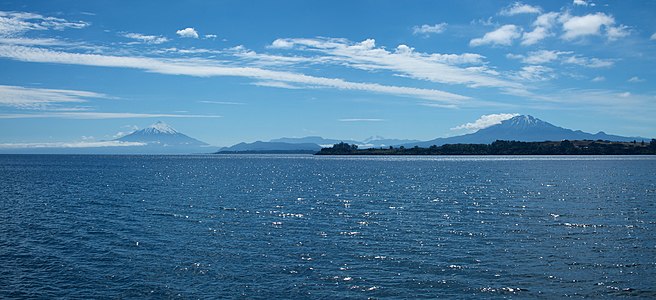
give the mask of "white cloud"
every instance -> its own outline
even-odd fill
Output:
[[[13,37],[0,37],[0,44],[13,45],[39,46],[58,46],[69,45],[72,44],[61,40],[50,38],[35,38]]]
[[[270,80],[272,81],[261,81],[255,82],[252,84],[256,86],[267,87],[279,88],[290,89],[301,89],[301,87],[300,86],[296,86],[285,82]]]
[[[510,24],[508,25],[504,25],[497,29],[491,32],[486,33],[482,38],[475,38],[470,41],[469,45],[473,47],[489,44],[496,45],[502,45],[507,46],[511,45],[513,40],[519,38],[521,34],[521,29],[515,25]]]
[[[489,127],[499,124],[503,121],[507,120],[519,115],[515,113],[511,114],[505,113],[500,113],[502,114],[497,114],[483,115],[474,122],[463,124],[450,129],[453,130],[460,130],[467,129],[465,130],[475,131]]]
[[[22,61],[110,67],[140,69],[145,71],[163,74],[195,76],[200,77],[223,76],[244,77],[264,81],[274,81],[313,87],[332,88],[344,90],[362,91],[447,102],[458,102],[469,99],[469,97],[434,89],[426,89],[410,87],[385,85],[374,83],[366,83],[352,82],[337,78],[318,77],[289,72],[267,70],[259,68],[227,66],[218,61],[201,59],[161,59],[138,57],[115,56],[94,54],[84,54],[49,50],[47,49],[18,46],[0,46],[0,57]]]
[[[58,30],[63,30],[69,28],[78,29],[86,27],[90,24],[82,21],[69,21],[65,19],[53,17],[46,17],[39,14],[22,12],[14,12],[0,11],[0,36],[8,37],[20,35],[26,32],[36,30],[47,30],[51,29]]]
[[[124,33],[123,36],[137,41],[141,43],[152,44],[161,44],[169,41],[167,38],[162,36],[146,35],[141,34],[137,33]]]
[[[217,35],[213,34],[206,34],[205,36],[204,34],[204,39],[213,39],[217,38]]]
[[[220,50],[215,50],[200,48],[195,48],[181,49],[174,47],[169,47],[171,48],[167,48],[156,50],[155,49],[154,53],[168,53],[189,54],[221,54],[225,52]]]
[[[538,51],[529,52],[527,56],[521,55],[508,54],[507,57],[514,59],[521,59],[522,62],[528,64],[541,64],[550,62],[558,60],[561,55],[567,54],[571,54],[572,52],[563,51],[545,50],[540,50]]]
[[[629,79],[628,78],[628,82],[635,83],[644,82],[645,80],[636,76],[634,76]]]
[[[555,74],[553,69],[551,68],[539,65],[527,65],[529,66],[524,66],[516,72],[512,72],[509,76],[517,80],[526,81],[543,81],[551,79],[556,78],[556,74]]]
[[[518,71],[514,77],[521,80],[530,81],[543,81],[555,78],[554,70],[551,68],[539,65],[530,65],[522,67],[520,71]]]
[[[199,34],[198,33],[194,28],[189,27],[187,28],[176,31],[176,34],[183,38],[199,38]]]
[[[602,76],[598,76],[594,78],[591,80],[594,82],[601,82],[606,80],[606,78]]]
[[[573,5],[580,6],[588,6],[588,2],[585,1],[587,0],[573,0]]]
[[[650,40],[656,40],[656,33],[655,33],[650,36]]]
[[[519,2],[516,2],[502,10],[499,14],[505,16],[511,16],[519,14],[536,14],[541,12],[541,8],[537,6],[533,6]]]
[[[449,104],[445,104],[433,103],[423,102],[425,103],[420,103],[421,106],[431,107],[438,108],[443,108],[454,109],[458,108],[458,106]]]
[[[544,104],[553,103],[560,109],[564,104],[572,108],[580,108],[586,111],[593,109],[597,109],[605,112],[614,111],[621,111],[632,114],[635,113],[635,107],[640,107],[642,110],[656,113],[653,103],[654,99],[654,95],[644,95],[614,90],[602,89],[564,89],[550,94],[538,95],[534,99],[544,101]]]
[[[532,45],[537,43],[545,38],[553,35],[551,29],[555,26],[559,13],[553,12],[542,14],[533,22],[532,26],[534,27],[533,31],[529,32],[524,32],[522,38],[521,44],[525,46]]]
[[[445,31],[447,26],[447,23],[438,23],[440,24],[430,25],[426,24],[419,26],[414,26],[413,29],[413,33],[414,35],[425,34],[423,35],[437,34],[441,33]]]
[[[630,28],[627,26],[623,25],[619,25],[619,26],[612,27],[608,27],[607,30],[607,34],[608,40],[613,41],[614,41],[627,36],[630,35]]]
[[[263,54],[247,49],[242,45],[230,48],[225,51],[240,59],[249,65],[258,67],[277,66],[282,66],[286,67],[296,65],[304,65],[326,63],[330,60],[329,58],[313,57],[291,56]]]
[[[145,146],[145,143],[135,142],[111,141],[81,141],[79,142],[62,142],[40,143],[0,143],[0,149],[13,149],[36,148],[87,148],[110,147],[124,147],[141,146]]]
[[[589,58],[578,56],[571,56],[563,60],[563,63],[573,64],[582,66],[590,68],[600,68],[609,67],[615,64],[613,60],[607,60],[596,58]]]
[[[293,41],[289,41],[285,39],[277,39],[272,42],[272,43],[269,47],[269,48],[284,49],[288,49],[293,47],[294,46],[294,42]]]
[[[338,121],[343,122],[378,122],[385,121],[385,119],[371,118],[348,118],[344,119],[338,119]]]
[[[354,43],[344,39],[278,39],[273,44],[283,45],[287,49],[319,53],[324,54],[315,62],[336,64],[368,71],[378,70],[394,72],[398,75],[415,79],[440,83],[453,84],[461,84],[473,87],[491,87],[524,89],[520,84],[497,77],[492,70],[484,66],[473,68],[465,68],[454,65],[460,63],[474,63],[483,62],[483,56],[476,54],[467,53],[458,55],[416,52],[413,48],[406,45],[400,45],[392,51],[381,47],[376,47],[374,39],[368,39],[359,43]]]
[[[561,37],[566,40],[571,40],[590,35],[600,35],[602,26],[611,27],[615,22],[614,17],[601,13],[597,13],[595,14],[590,14],[582,16],[571,16],[567,14],[561,16],[560,20],[562,21],[564,33]]]
[[[602,68],[614,65],[614,60],[583,57],[579,55],[574,55],[574,52],[569,51],[541,50],[537,51],[530,52],[526,55],[507,54],[507,58],[521,60],[522,63],[535,65],[558,61],[564,64],[572,64],[590,68]]]
[[[212,104],[229,105],[245,105],[246,103],[239,102],[223,101],[213,101],[201,100],[203,101],[198,101],[199,103]]]
[[[129,131],[120,131],[113,135],[112,138],[113,139],[117,139],[124,136],[128,135],[138,130],[139,128],[138,126],[134,125],[126,125],[122,127],[129,129],[127,130]]]
[[[526,46],[535,44],[547,37],[549,36],[549,30],[543,27],[537,27],[532,31],[528,32],[524,32],[522,36],[522,40],[521,45],[522,45]]]
[[[51,109],[58,108],[60,104],[69,103],[81,103],[86,102],[90,98],[108,98],[108,96],[103,94],[93,92],[74,90],[52,89],[35,88],[15,86],[0,85],[0,106],[7,106],[22,109]]]
[[[168,114],[157,114],[135,113],[111,112],[47,112],[49,113],[27,114],[0,114],[0,119],[14,119],[37,118],[48,118],[71,119],[119,119],[142,118],[161,118],[165,117],[174,118],[220,118],[223,116],[215,115]]]

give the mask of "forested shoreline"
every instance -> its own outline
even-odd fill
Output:
[[[329,148],[323,148],[315,155],[656,155],[656,138],[648,142],[643,141],[623,142],[580,140],[571,141],[567,140],[559,141],[532,142],[510,141],[504,141],[498,140],[490,144],[448,144],[440,146],[433,145],[427,148],[419,147],[406,147],[402,146],[396,147],[359,149],[357,145],[353,145],[346,143],[338,143]]]

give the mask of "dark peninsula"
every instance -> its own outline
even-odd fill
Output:
[[[410,148],[400,147],[358,149],[358,146],[345,143],[334,144],[332,148],[323,148],[315,155],[656,155],[656,139],[652,139],[649,143],[643,141],[617,142],[598,140],[573,140],[534,142],[506,141],[498,140],[490,144],[448,144],[440,146],[433,145],[427,148],[415,146]]]

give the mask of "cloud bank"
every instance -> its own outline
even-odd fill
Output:
[[[511,114],[507,113],[503,113],[499,114],[495,114],[483,115],[474,122],[463,124],[450,129],[453,130],[461,130],[465,129],[467,130],[474,131],[490,127],[494,125],[501,124],[501,122],[512,118],[519,115],[515,113]]]

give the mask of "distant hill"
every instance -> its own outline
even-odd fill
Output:
[[[240,152],[249,152],[253,153],[258,152],[262,153],[266,152],[275,153],[290,153],[297,152],[301,153],[314,152],[321,150],[321,146],[313,143],[295,143],[273,142],[267,142],[257,141],[252,143],[244,143],[244,142],[228,147],[220,149],[219,153]]]
[[[386,147],[396,145],[411,143],[415,143],[420,142],[419,140],[403,139],[389,139],[378,136],[372,137],[363,141],[362,143],[358,144],[359,148],[373,148]]]
[[[328,139],[318,136],[306,136],[308,137],[294,138],[289,138],[285,137],[277,139],[270,140],[271,143],[277,143],[300,144],[306,144],[327,145],[332,145],[341,142],[352,144],[359,144],[362,142],[351,140]]]
[[[386,147],[392,145],[397,145],[407,143],[421,142],[417,140],[397,139],[387,139],[383,137],[377,136],[371,137],[366,139],[362,141],[351,140],[333,139],[329,139],[318,136],[307,136],[309,137],[293,138],[286,138],[274,139],[269,142],[280,142],[294,144],[301,144],[310,143],[319,145],[324,147],[329,146],[342,142],[350,144],[357,144],[360,148],[381,147]]]
[[[501,124],[494,125],[469,134],[445,138],[439,138],[428,141],[402,144],[406,147],[428,147],[432,145],[440,146],[446,144],[490,144],[497,140],[533,142],[548,141],[575,140],[605,140],[623,142],[627,142],[635,140],[640,141],[649,141],[650,139],[639,137],[626,137],[614,135],[610,135],[603,132],[599,132],[595,134],[588,133],[578,130],[573,130],[559,127],[529,115],[521,115],[501,122]]]

